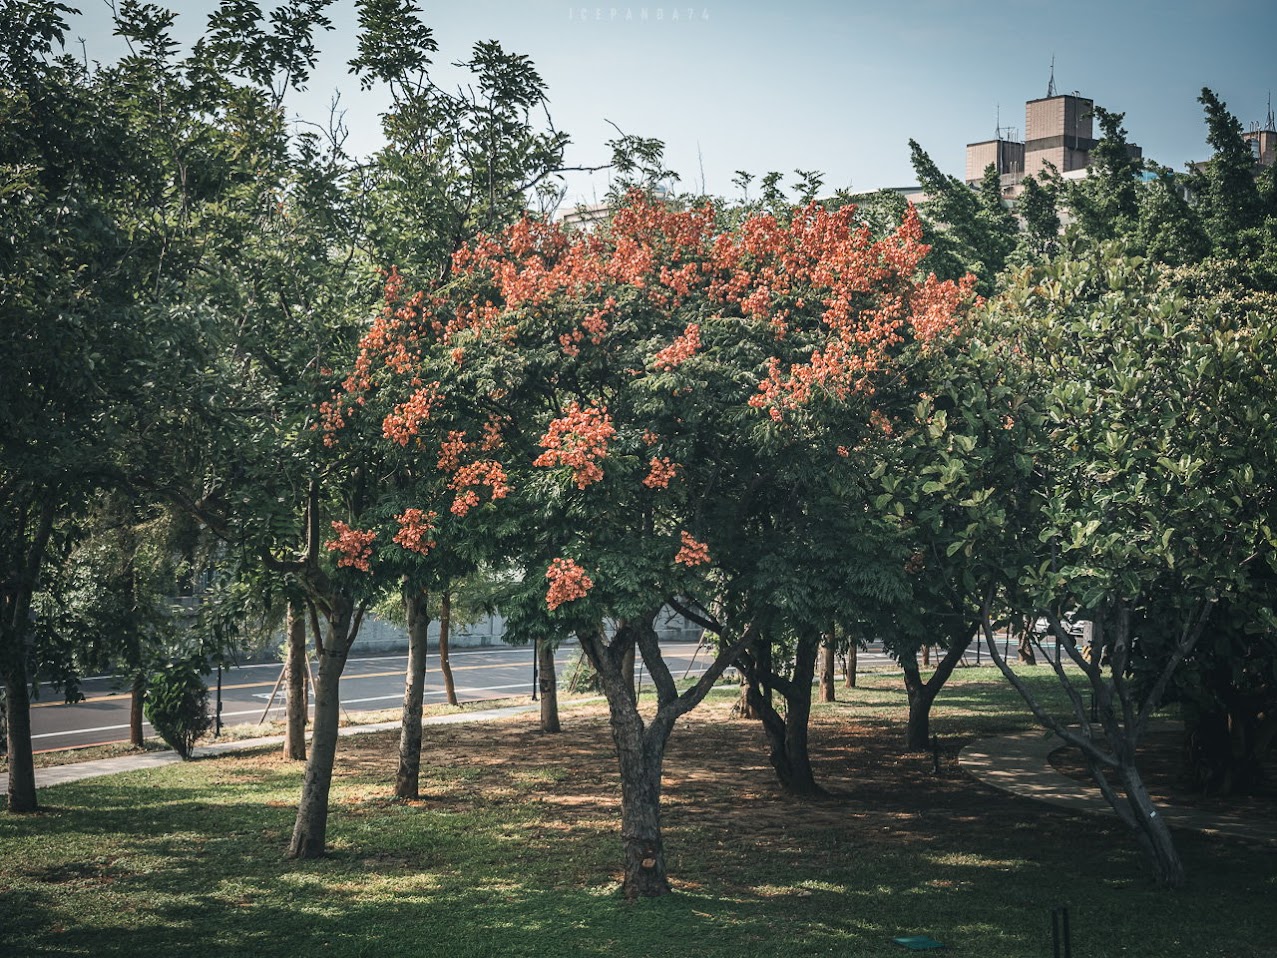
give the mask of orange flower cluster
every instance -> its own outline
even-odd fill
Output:
[[[342,521],[334,521],[330,524],[337,534],[337,539],[327,541],[324,546],[330,551],[340,552],[337,562],[339,567],[351,567],[364,572],[370,572],[371,544],[378,534],[374,531],[355,530]]]
[[[426,555],[436,547],[436,541],[432,538],[438,514],[433,511],[427,513],[418,508],[409,508],[401,515],[395,518],[401,527],[393,538],[394,542],[406,550]]]
[[[681,547],[675,557],[675,563],[691,566],[709,563],[711,559],[707,545],[694,539],[686,530],[680,532]]]
[[[494,451],[500,449],[504,443],[502,436],[503,424],[509,421],[490,416],[483,426],[484,437],[481,448],[485,451]]]
[[[552,421],[540,444],[546,450],[532,464],[539,467],[567,466],[572,470],[575,483],[580,490],[604,478],[599,461],[606,458],[609,440],[615,435],[615,429],[605,407],[581,407],[574,401],[566,411],[565,415]]]
[[[440,454],[437,464],[437,469],[441,471],[454,472],[460,468],[460,457],[474,445],[465,440],[466,432],[463,430],[453,430],[448,433],[447,439],[440,444]]]
[[[555,558],[551,563],[545,575],[550,584],[546,594],[547,607],[552,611],[564,604],[584,597],[593,586],[593,582],[581,567],[570,558]]]
[[[496,501],[505,498],[510,492],[506,474],[503,468],[498,462],[491,460],[482,460],[459,467],[449,484],[449,489],[458,491],[450,510],[455,515],[462,517],[481,502],[479,496],[471,486],[489,485],[491,501]]]
[[[406,446],[411,439],[419,434],[421,425],[429,420],[435,406],[443,400],[438,383],[432,383],[415,390],[409,400],[394,407],[391,413],[385,416],[382,426],[384,437],[401,446]]]
[[[663,371],[674,369],[695,355],[701,347],[700,328],[699,324],[693,323],[687,325],[683,334],[678,337],[667,347],[659,351],[655,356],[653,361],[656,368]]]
[[[331,400],[320,404],[318,426],[324,433],[325,446],[335,445],[337,433],[348,424],[347,414],[353,406],[362,406],[373,386],[374,371],[382,367],[399,376],[409,376],[421,363],[421,340],[424,329],[423,314],[427,306],[436,307],[441,304],[419,292],[403,301],[403,278],[393,268],[387,276],[384,291],[384,308],[362,339],[354,368],[342,383],[342,392],[334,391]],[[383,423],[383,433],[394,442],[404,445],[424,416],[412,423],[414,413],[410,410],[407,415],[409,426],[395,419]],[[414,380],[414,387],[421,388],[422,382]],[[395,414],[402,415],[402,409],[397,409]]]
[[[670,482],[677,474],[678,466],[668,458],[654,458],[650,459],[650,469],[648,474],[642,481],[644,485],[650,488],[667,488]]]

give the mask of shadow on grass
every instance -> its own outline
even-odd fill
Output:
[[[948,748],[938,776],[928,756],[899,754],[899,726],[831,715],[816,727],[817,776],[836,796],[813,805],[788,798],[776,789],[757,725],[694,714],[675,731],[667,764],[664,819],[674,895],[658,901],[624,904],[617,893],[619,784],[604,718],[576,717],[562,736],[540,736],[528,723],[491,730],[458,727],[430,739],[422,802],[389,801],[395,738],[370,736],[342,751],[330,822],[330,856],[310,863],[284,859],[301,769],[270,757],[233,758],[63,786],[47,791],[56,808],[36,818],[0,819],[0,938],[22,955],[134,955],[141,945],[154,954],[405,956],[770,956],[780,954],[895,955],[895,935],[929,933],[960,953],[1000,958],[1050,954],[1049,908],[1073,904],[1077,954],[1260,957],[1256,925],[1269,915],[1276,884],[1267,857],[1204,839],[1183,842],[1193,884],[1178,896],[1156,893],[1144,876],[1142,862],[1122,831],[973,785],[956,768]]]

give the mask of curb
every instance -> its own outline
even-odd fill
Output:
[[[35,769],[37,790],[60,784],[126,772],[160,767],[181,762],[180,757],[173,751],[155,752]],[[462,724],[469,722],[489,722],[537,710],[538,705],[524,705],[439,715],[423,719],[423,726]],[[283,745],[283,735],[221,742],[196,747],[193,751],[193,759],[204,759],[270,745]],[[339,738],[400,729],[401,721],[395,721],[339,728]],[[7,791],[9,774],[0,772],[0,791]]]

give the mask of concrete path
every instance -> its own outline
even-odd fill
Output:
[[[37,788],[124,772],[157,767],[176,763],[181,760],[175,752],[166,750],[65,765],[35,769]],[[425,718],[422,723],[427,726],[493,721],[539,709],[539,705],[524,705],[453,713]],[[267,736],[256,738],[219,742],[197,747],[194,751],[194,758],[204,758],[271,745],[282,745],[284,736]],[[339,728],[339,735],[347,736],[400,729],[401,723],[397,720],[382,723]],[[0,772],[0,793],[7,792],[9,774]]]
[[[1053,733],[1041,730],[975,741],[959,753],[959,764],[976,779],[1008,793],[1041,801],[1074,811],[1110,815],[1116,814],[1095,786],[1077,781],[1060,773],[1050,764],[1049,755],[1066,744]],[[1277,845],[1277,824],[1249,821],[1239,815],[1187,808],[1162,807],[1161,811],[1166,821],[1174,827]]]

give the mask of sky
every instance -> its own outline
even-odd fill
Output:
[[[885,0],[690,0],[679,6],[660,0],[605,0],[607,5],[576,5],[558,0],[417,0],[438,43],[436,78],[448,86],[461,76],[447,65],[465,58],[474,42],[491,39],[531,58],[546,83],[554,125],[573,137],[567,161],[574,166],[606,163],[615,130],[665,141],[667,165],[681,174],[681,187],[736,198],[735,171],[780,171],[791,185],[795,169],[822,171],[827,191],[844,187],[856,192],[915,183],[909,160],[908,139],[917,139],[944,171],[963,176],[966,143],[992,139],[998,126],[1022,140],[1025,100],[1044,97],[1053,67],[1057,92],[1076,92],[1125,115],[1129,137],[1149,158],[1178,169],[1209,154],[1198,96],[1203,85],[1213,89],[1247,128],[1267,117],[1270,91],[1277,92],[1277,4],[1270,0]],[[328,13],[336,28],[318,39],[322,59],[307,91],[290,99],[290,112],[314,121],[326,118],[334,93],[340,93],[352,149],[364,154],[377,148],[383,99],[362,92],[345,67],[357,41],[354,0],[336,0]],[[120,53],[119,41],[110,37],[110,11],[102,0],[68,0],[84,12],[72,22],[69,47],[104,63]],[[170,0],[186,42],[197,36],[213,2]],[[607,190],[607,174],[570,177],[568,205],[596,200]]]

